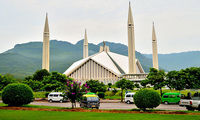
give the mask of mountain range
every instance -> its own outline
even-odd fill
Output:
[[[27,43],[19,44],[15,45],[13,49],[7,50],[7,51],[0,54],[0,74],[4,74],[8,73],[13,75],[18,78],[22,78],[29,75],[32,75],[36,70],[41,69],[42,59],[42,42],[29,42]],[[78,41],[76,44],[73,44],[65,41],[51,40],[50,43],[50,71],[57,71],[61,73],[62,73],[74,62],[78,60],[82,59],[83,41],[83,40]],[[198,61],[200,57],[200,51],[196,51],[192,52],[177,53],[169,54],[159,54],[159,65],[162,69],[169,70],[177,70],[193,66],[200,66],[200,64]],[[128,56],[128,48],[127,46],[120,43],[106,42],[105,42],[107,46],[111,47],[109,51]],[[142,53],[136,51],[136,58],[138,58],[144,69],[147,73],[152,64],[151,55],[149,54],[140,54]],[[96,44],[90,43],[89,44],[89,55],[96,54],[99,50],[99,46],[103,45],[103,43]]]

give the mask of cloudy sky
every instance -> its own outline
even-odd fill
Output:
[[[50,38],[75,43],[84,37],[84,29],[87,28],[89,42],[96,43],[96,44],[103,41],[107,41],[125,44],[127,45],[127,26],[128,4],[129,0],[0,0],[0,53],[12,48],[17,44],[35,41],[42,41],[42,35],[44,27],[45,13],[48,12],[50,28]],[[158,49],[159,53],[167,53],[187,51],[200,50],[200,0],[130,0],[132,7],[135,26],[135,36],[136,50],[143,53],[151,53],[151,48],[152,22],[154,20],[158,42]]]

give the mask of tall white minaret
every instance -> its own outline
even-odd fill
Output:
[[[85,30],[85,36],[83,44],[83,58],[87,58],[88,56],[88,42],[86,28]]]
[[[48,16],[46,13],[45,28],[44,26],[43,40],[43,50],[42,65],[42,69],[45,69],[49,71],[49,29],[48,20]]]
[[[153,25],[152,36],[152,49],[153,55],[152,53],[153,63],[153,68],[158,69],[159,69],[158,61],[158,57],[157,46],[157,41],[155,32],[154,23],[153,21]]]
[[[134,29],[134,25],[132,13],[131,8],[130,2],[129,3],[128,21],[128,49],[129,65],[129,74],[136,74],[136,67],[135,52],[135,42]]]

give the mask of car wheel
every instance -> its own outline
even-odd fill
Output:
[[[96,109],[99,109],[99,107],[96,107]]]
[[[52,103],[53,102],[50,98],[49,102]]]
[[[132,103],[128,100],[127,103],[128,104]]]
[[[64,100],[60,100],[60,103],[64,102],[62,101]]]
[[[199,104],[198,111],[200,111],[200,106]]]
[[[189,111],[194,111],[194,108],[193,108],[189,106],[188,106],[185,108]]]
[[[169,104],[166,100],[164,103],[165,105]]]

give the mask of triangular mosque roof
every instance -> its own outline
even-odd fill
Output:
[[[128,62],[128,56],[126,56],[119,54],[111,52],[102,51],[86,58],[85,58],[73,63],[64,73],[64,74],[68,75],[70,74],[86,62],[91,59],[92,60],[99,64],[110,71],[119,76],[123,74],[128,74]],[[144,71],[141,65],[137,59],[136,60],[136,64],[137,74],[144,73]]]

